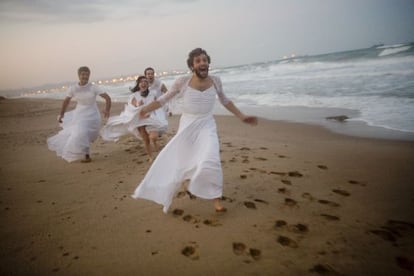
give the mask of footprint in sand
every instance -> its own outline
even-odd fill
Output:
[[[284,155],[278,155],[279,158],[286,158],[286,156]]]
[[[314,198],[311,194],[306,192],[307,193],[303,193],[302,195],[302,199],[303,198],[310,200],[314,200]]]
[[[289,198],[285,198],[284,204],[288,206],[292,207],[297,205],[297,201],[296,201],[293,199]]]
[[[284,184],[288,185],[292,185],[291,181],[289,180],[282,179],[281,182]]]
[[[287,225],[287,222],[283,220],[277,220],[275,223],[274,228],[277,229],[283,228],[283,227]]]
[[[398,265],[400,267],[407,270],[412,271],[414,270],[414,262],[411,258],[411,260],[407,257],[403,256],[399,256],[395,258]]]
[[[172,213],[174,213],[172,214],[176,216],[180,216],[185,212],[183,210],[179,209],[174,209]]]
[[[190,223],[194,224],[199,222],[199,220],[191,215],[185,215],[183,218],[183,220],[187,222],[192,222]]]
[[[266,147],[260,147],[261,150],[268,150],[268,148]]]
[[[244,204],[247,208],[252,209],[256,209],[256,207],[255,203],[247,201],[245,201]]]
[[[267,201],[260,199],[254,199],[254,201],[268,205],[269,203]]]
[[[330,201],[321,199],[322,200],[318,200],[319,203],[328,205],[332,207],[338,207],[341,205],[335,202]]]
[[[303,176],[300,172],[296,171],[290,171],[292,172],[288,172],[288,175],[291,177],[302,177]]]
[[[195,260],[199,259],[199,255],[196,247],[191,245],[187,245],[189,246],[185,246],[181,251],[182,255],[183,255],[193,260]]]
[[[317,167],[320,169],[324,170],[328,169],[328,167],[324,165],[318,165]]]
[[[225,201],[230,202],[230,203],[234,201],[235,200],[225,196],[222,196],[221,200]]]
[[[240,177],[242,179],[246,179],[247,177],[247,175],[241,174]]]
[[[277,240],[277,242],[283,246],[285,246],[293,248],[297,248],[298,246],[297,242],[293,240],[288,237],[284,236],[279,236]]]
[[[333,221],[335,221],[339,220],[341,219],[337,216],[326,214],[322,214],[320,215],[328,220]]]
[[[271,171],[270,174],[273,174],[281,176],[284,176],[288,173],[282,172]]]
[[[378,230],[372,230],[368,232],[375,234],[379,236],[383,239],[394,243],[400,238],[403,238],[405,234],[412,235],[414,231],[414,224],[408,222],[396,220],[388,220],[387,223]]]
[[[277,220],[275,223],[274,228],[275,230],[279,230],[284,229],[287,225],[287,230],[298,234],[303,234],[309,232],[309,229],[307,225],[300,223],[299,223],[292,225],[288,225],[286,221],[282,220]]]
[[[349,185],[350,184],[357,185],[365,186],[366,185],[359,182],[360,181],[352,180],[348,180]]]
[[[307,233],[309,230],[308,226],[304,224],[300,223],[294,225],[290,225],[289,227],[289,231],[296,233],[301,233],[299,234]]]
[[[245,253],[247,248],[245,244],[243,243],[237,242],[233,242],[233,250],[234,254],[239,255],[241,255]]]
[[[394,234],[389,231],[383,230],[371,230],[369,232],[379,236],[383,239],[387,241],[394,242],[398,239],[394,236]]]
[[[260,157],[255,157],[254,159],[261,161],[266,161],[267,159],[268,158]]]
[[[251,149],[247,147],[243,147],[241,148],[240,149],[240,150],[245,151],[250,151]]]
[[[259,249],[251,248],[249,249],[249,253],[254,260],[256,260],[260,259],[261,255],[261,251]]]
[[[312,267],[314,268],[309,269],[309,272],[321,274],[332,275],[340,275],[339,273],[334,270],[329,266],[327,265],[317,264]]]
[[[214,219],[207,219],[203,221],[204,224],[210,226],[217,227],[215,226],[220,226],[222,225],[218,220]]]
[[[388,220],[384,228],[386,227],[398,232],[409,231],[413,231],[414,229],[414,224],[412,223],[407,222],[398,220]]]
[[[335,193],[339,194],[343,196],[350,196],[350,193],[344,190],[336,189],[331,190]]]
[[[279,187],[278,192],[283,194],[287,194],[290,192],[285,188],[280,188]]]

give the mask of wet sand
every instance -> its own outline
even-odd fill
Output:
[[[414,142],[370,139],[339,135],[317,126],[261,119],[257,127],[246,126],[232,116],[217,116],[224,176],[224,202],[228,213],[216,214],[210,201],[191,198],[183,190],[177,194],[168,214],[163,214],[161,206],[147,200],[135,200],[129,197],[149,167],[142,143],[131,137],[125,137],[117,143],[104,142],[99,139],[92,145],[92,163],[68,163],[47,149],[46,138],[58,132],[56,117],[60,109],[61,101],[20,99],[0,101],[0,177],[1,181],[0,208],[2,226],[0,232],[0,274],[6,275],[169,275],[410,275],[414,269]],[[177,130],[179,116],[172,116],[170,120],[170,129],[161,144],[165,144]],[[111,114],[119,114],[122,104],[115,104]]]

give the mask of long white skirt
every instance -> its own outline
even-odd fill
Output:
[[[166,120],[162,121],[157,117],[151,114],[150,118],[140,119],[138,114],[143,106],[137,107],[130,104],[126,104],[124,110],[120,115],[110,117],[104,127],[101,129],[100,134],[103,140],[110,141],[115,141],[119,140],[123,136],[129,134],[133,135],[137,138],[141,139],[137,128],[141,126],[146,126],[147,131],[157,131],[155,130],[164,131],[167,129],[168,123]]]
[[[85,158],[85,154],[89,154],[90,145],[97,139],[101,123],[101,119],[98,108],[96,104],[90,105],[83,105],[77,104],[76,108],[72,111],[66,112],[62,124],[61,123],[62,130],[55,135],[47,139],[48,148],[67,161],[71,162]]]
[[[184,180],[190,179],[188,190],[193,194],[198,197],[206,199],[214,199],[222,196],[222,184],[223,178],[219,150],[219,143],[215,121],[212,114],[199,116],[186,114],[183,114],[180,120],[180,126],[177,133],[162,150],[154,161],[151,167],[142,181],[131,196],[136,199],[141,198],[151,200],[164,206],[163,211],[167,213],[173,198]]]

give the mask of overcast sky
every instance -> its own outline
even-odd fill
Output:
[[[186,69],[185,61],[189,51],[196,47],[205,48],[212,57],[212,67],[220,67],[280,59],[286,55],[310,55],[368,47],[380,43],[389,44],[414,42],[414,0],[132,0],[0,0],[0,61],[0,89],[12,89],[66,81],[75,81],[77,77],[76,71],[79,66],[86,65],[92,69],[92,80],[108,77],[141,73],[146,66],[151,66],[158,70]]]

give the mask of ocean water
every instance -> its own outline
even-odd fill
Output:
[[[221,68],[211,68],[210,73],[221,77],[226,95],[230,98],[241,108],[270,119],[278,119],[300,121],[324,120],[326,115],[347,115],[351,121],[363,123],[366,125],[406,133],[414,136],[414,43],[390,45],[379,45],[368,48],[313,56],[300,56],[265,62]],[[128,88],[134,85],[134,80],[127,82],[103,84],[103,88],[107,91],[115,101],[121,102],[126,101],[130,93]],[[7,97],[29,97],[62,98],[66,95],[61,89],[54,89],[42,90],[38,88],[32,91],[13,91],[13,95],[8,92]],[[168,88],[179,74],[167,74],[159,77]],[[223,109],[218,106],[217,113],[222,113]],[[176,104],[177,110],[180,104]]]

